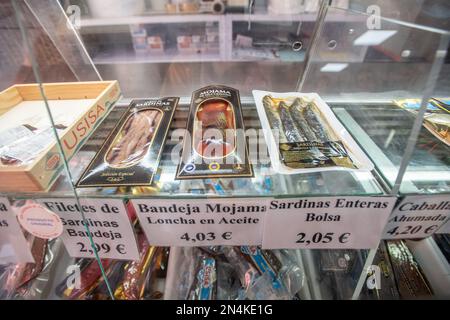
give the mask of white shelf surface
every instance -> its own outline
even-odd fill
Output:
[[[307,13],[291,15],[275,15],[264,13],[259,13],[255,14],[227,14],[223,15],[207,14],[173,14],[137,16],[110,18],[96,18],[82,17],[81,22],[81,28],[104,26],[143,24],[155,24],[178,23],[191,23],[214,22],[218,22],[222,20],[237,21],[270,22],[292,22],[315,21],[317,17],[317,13]],[[327,16],[326,21],[344,22],[357,21],[365,21],[366,17],[353,14],[343,13],[341,14],[331,14]]]
[[[159,24],[174,23],[197,22],[217,22],[221,19],[222,15],[198,14],[166,14],[164,15],[133,16],[110,18],[81,18],[81,27],[107,26],[120,25],[147,24]]]
[[[175,48],[169,48],[164,51],[164,53],[135,53],[133,49],[118,50],[105,53],[100,53],[94,56],[93,59],[94,64],[118,64],[149,63],[160,63],[183,62],[203,62],[220,61],[221,59],[219,52],[206,52],[200,53],[192,52],[180,52]]]
[[[223,15],[207,14],[158,14],[130,17],[108,18],[81,18],[81,26],[86,33],[108,32],[108,26],[124,26],[140,24],[192,23],[213,22],[217,22],[220,41],[220,52],[192,53],[185,52],[179,53],[176,48],[168,49],[163,53],[149,53],[145,54],[141,53],[136,53],[129,49],[115,50],[111,52],[101,52],[93,56],[93,60],[95,64],[108,64],[125,63],[129,64],[138,63],[211,62],[220,61],[270,61],[275,62],[283,60],[276,57],[270,59],[266,59],[258,57],[239,57],[232,54],[232,36],[233,22],[250,22],[297,23],[305,21],[315,21],[317,17],[317,13],[306,13],[295,15],[274,15],[266,13],[256,13],[252,14],[227,14]],[[327,21],[340,21],[344,22],[355,21],[365,21],[363,16],[356,15],[343,12],[339,14],[332,14],[327,17]],[[304,60],[299,58],[296,62]]]

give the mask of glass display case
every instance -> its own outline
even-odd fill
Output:
[[[0,299],[87,299],[91,300],[154,299],[280,299],[284,300],[449,298],[450,284],[448,221],[450,214],[450,98],[449,73],[450,7],[447,1],[322,0],[262,1],[153,0],[109,1],[77,0],[0,0],[0,162]],[[434,226],[411,226],[409,236],[383,237],[389,215],[416,197],[430,210],[439,210]],[[295,245],[283,246],[270,245],[268,239],[288,237],[272,222],[277,204],[292,203],[289,214],[316,219],[316,230],[298,219]],[[232,129],[232,142],[205,135],[212,128],[221,134]],[[337,216],[330,205],[341,201],[347,203]],[[313,208],[323,202],[323,216],[303,210]],[[278,122],[281,135],[274,149],[272,140]],[[237,160],[230,165],[217,159]],[[421,228],[425,235],[413,237]]]

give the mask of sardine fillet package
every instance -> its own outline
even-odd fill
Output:
[[[292,174],[306,172],[313,172],[337,170],[355,170],[368,171],[373,170],[373,164],[339,121],[326,103],[315,93],[301,93],[297,92],[281,93],[253,90],[253,94],[267,144],[272,165],[275,171],[284,174]]]
[[[147,186],[152,184],[154,176],[157,170],[166,139],[175,110],[179,101],[179,97],[154,98],[153,99],[133,100],[129,107],[105,141],[78,181],[77,187],[142,186]]]

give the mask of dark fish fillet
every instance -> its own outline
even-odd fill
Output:
[[[292,143],[293,142],[300,142],[304,141],[304,140],[298,130],[291,116],[289,111],[289,107],[283,102],[280,102],[279,107],[280,113],[280,117],[283,125],[285,136],[287,137],[287,141]]]
[[[312,130],[315,134],[319,141],[323,142],[332,141],[333,139],[334,138],[330,137],[326,130],[313,110],[313,108],[310,103],[308,105],[304,107],[303,112],[304,117]]]
[[[315,134],[311,129],[309,125],[303,115],[302,112],[303,106],[302,108],[301,100],[298,98],[294,100],[294,101],[290,108],[290,112],[293,120],[294,120],[296,125],[299,130],[303,135],[306,141],[316,141],[318,140]]]
[[[274,131],[278,131],[279,136],[279,140],[282,144],[283,143],[287,142],[287,139],[284,134],[283,129],[282,123],[279,115],[276,109],[273,107],[271,99],[268,95],[263,98],[263,103],[269,123],[271,127]]]
[[[83,269],[81,273],[81,284],[80,288],[72,288],[74,289],[67,288],[64,292],[65,297],[72,299],[78,299],[82,298],[89,293],[89,291],[95,288],[97,283],[102,280],[102,275],[100,267],[96,259],[89,259],[90,262],[88,266]],[[114,261],[109,259],[100,260],[105,271],[108,269],[113,262]]]

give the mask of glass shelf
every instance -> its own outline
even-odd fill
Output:
[[[410,113],[391,103],[361,103],[340,103],[332,104],[332,108],[342,122],[371,158],[377,167],[377,171],[392,188],[395,181],[397,171],[402,159],[404,148],[408,142],[409,136],[415,117]],[[450,193],[450,147],[443,143],[430,133],[426,128],[422,127],[419,135],[417,144],[410,161],[409,168],[405,175],[400,193]]]
[[[223,179],[201,179],[181,181],[174,179],[178,161],[172,161],[172,152],[184,135],[184,130],[186,126],[186,118],[189,106],[187,102],[188,98],[182,98],[172,122],[163,152],[158,172],[152,186],[143,187],[76,188],[79,197],[100,197],[135,198],[143,197],[178,198],[235,197],[288,197],[311,196],[358,195],[382,195],[384,192],[374,173],[366,172],[359,172],[335,171],[316,173],[286,175],[278,174],[271,169],[266,144],[261,130],[261,125],[255,107],[250,98],[243,98],[243,107],[244,125],[249,136],[249,157],[253,160],[255,173],[254,178]],[[75,183],[126,109],[127,105],[119,102],[76,154],[68,161],[72,177]],[[21,192],[10,193],[17,198],[24,198],[73,197],[73,191],[64,170],[49,192],[19,193]]]
[[[358,102],[360,103],[329,103],[339,119],[375,164],[376,170],[371,173],[355,173],[340,171],[304,174],[285,175],[276,173],[271,169],[264,139],[262,135],[257,142],[249,140],[250,158],[254,159],[255,178],[179,181],[175,180],[175,173],[178,163],[173,161],[171,152],[183,136],[189,105],[184,97],[178,108],[170,129],[154,185],[148,187],[90,188],[77,188],[77,193],[84,197],[117,197],[122,198],[145,197],[194,197],[282,197],[350,195],[383,195],[393,185],[402,157],[403,147],[407,142],[414,117],[406,111],[391,103]],[[423,127],[419,136],[419,146],[415,149],[411,162],[412,167],[404,178],[410,181],[401,188],[403,193],[450,193],[449,158],[449,147],[439,141]],[[80,150],[69,162],[72,176],[76,182],[128,105],[119,102]],[[73,193],[66,174],[63,172],[49,192],[38,192],[28,193],[14,192],[5,194],[21,198],[72,197]],[[261,127],[254,104],[243,98],[245,128],[250,131],[255,130],[256,134]],[[218,182],[221,187],[213,187]]]

